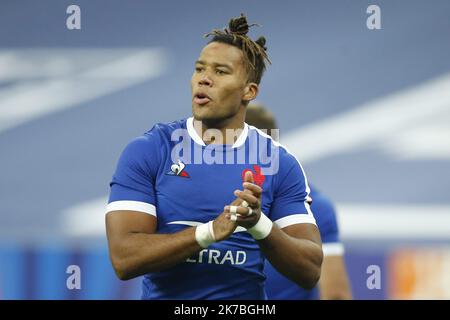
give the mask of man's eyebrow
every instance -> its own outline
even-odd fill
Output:
[[[212,63],[213,66],[218,67],[223,67],[227,68],[231,70],[233,70],[233,68],[228,64],[216,63]],[[204,65],[208,64],[206,62],[201,60],[198,60],[194,63]]]

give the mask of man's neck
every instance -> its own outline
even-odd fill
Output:
[[[205,144],[220,144],[233,145],[242,133],[245,126],[244,121],[242,117],[234,117],[232,118],[223,120],[223,121],[212,123],[208,123],[204,121],[199,121],[194,119],[193,126],[194,124],[194,128]]]

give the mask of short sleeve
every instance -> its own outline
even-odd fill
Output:
[[[129,143],[123,151],[120,157],[110,185],[110,194],[107,208],[107,212],[119,210],[127,210],[144,212],[156,216],[156,202],[154,185],[156,177],[158,161],[158,150],[156,146],[154,135],[145,135],[135,139]]]
[[[328,198],[321,194],[314,196],[314,200],[311,206],[312,210],[314,213],[321,236],[324,255],[342,255],[344,252],[344,247],[339,238],[339,232],[337,218],[337,214],[335,208],[332,203]]]
[[[276,178],[276,183],[273,202],[271,206],[270,217],[278,227],[282,228],[299,223],[306,223],[317,224],[310,208],[311,199],[309,194],[310,190],[308,185],[306,176],[300,164],[294,156],[288,153],[286,153],[280,157],[280,168]]]

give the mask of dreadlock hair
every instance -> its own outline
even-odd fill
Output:
[[[267,48],[265,47],[266,39],[262,36],[255,41],[247,36],[250,27],[255,26],[260,26],[257,24],[248,24],[247,19],[242,12],[240,17],[230,19],[229,24],[229,28],[224,28],[223,30],[215,29],[205,35],[204,37],[214,36],[208,43],[217,42],[225,43],[236,47],[242,50],[244,54],[244,63],[247,70],[248,77],[247,81],[259,84],[266,68],[266,61],[271,63],[266,52]]]

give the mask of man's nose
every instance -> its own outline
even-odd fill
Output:
[[[199,85],[207,86],[211,86],[212,85],[212,81],[210,77],[205,73],[201,76],[201,77],[199,81]]]

